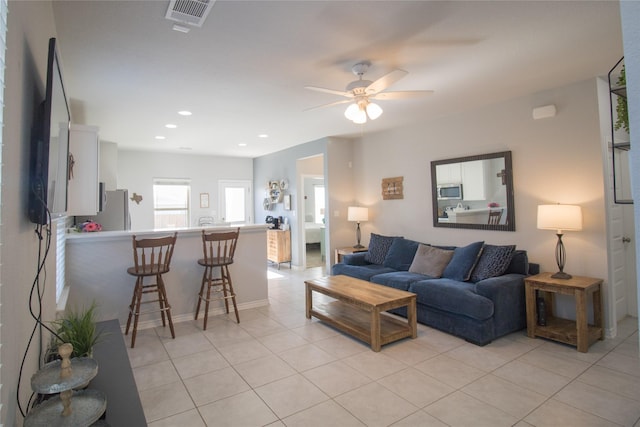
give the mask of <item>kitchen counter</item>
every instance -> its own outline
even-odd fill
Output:
[[[486,208],[470,209],[454,211],[447,212],[449,217],[449,222],[453,223],[458,222],[458,223],[473,224],[487,224],[489,212],[491,210],[500,209],[502,208],[490,208]]]
[[[140,231],[113,231],[86,233],[67,233],[66,260],[67,284],[70,290],[68,304],[70,308],[87,307],[95,300],[98,306],[98,320],[118,319],[122,325],[126,324],[135,278],[126,273],[126,269],[133,265],[132,236],[164,236],[177,231],[178,235],[171,264],[171,271],[163,276],[174,323],[193,319],[204,267],[197,264],[197,260],[203,257],[202,248],[201,230],[214,231],[228,231],[236,226],[212,226]],[[266,224],[241,226],[234,262],[229,268],[237,296],[239,310],[268,305],[267,278]],[[139,329],[161,325],[160,313],[154,313],[140,317]],[[221,314],[224,310],[223,302],[211,304],[210,315]]]

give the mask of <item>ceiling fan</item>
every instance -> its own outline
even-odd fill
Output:
[[[382,114],[382,109],[371,100],[385,100],[404,99],[411,98],[433,93],[433,91],[425,90],[384,92],[387,88],[408,74],[408,72],[400,69],[396,69],[374,81],[364,80],[363,76],[367,71],[371,64],[369,61],[363,61],[356,64],[352,67],[352,71],[359,79],[348,84],[345,91],[335,90],[311,86],[304,87],[310,90],[342,96],[348,99],[341,100],[307,109],[308,110],[327,107],[347,103],[352,103],[345,112],[345,116],[350,120],[358,124],[366,123],[367,119],[374,120]]]

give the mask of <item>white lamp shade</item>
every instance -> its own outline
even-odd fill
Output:
[[[355,119],[359,111],[359,107],[357,104],[353,103],[348,106],[344,113],[346,118],[352,121]]]
[[[375,120],[376,119],[381,115],[383,111],[381,107],[378,105],[374,103],[369,103],[366,108],[366,111],[368,116],[371,120]]]
[[[562,231],[576,231],[582,229],[582,214],[581,207],[576,205],[564,205],[558,204],[554,205],[538,205],[537,224],[537,229],[544,229],[557,230],[560,235]]]
[[[367,115],[365,110],[363,109],[359,109],[357,113],[355,115],[353,119],[353,122],[357,124],[362,124],[366,123],[367,119]]]
[[[368,208],[364,207],[348,207],[348,221],[357,222],[369,221],[368,220]]]

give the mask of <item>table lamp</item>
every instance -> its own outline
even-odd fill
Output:
[[[357,244],[352,247],[359,249],[365,248],[361,243],[361,237],[360,222],[368,220],[368,208],[364,207],[348,207],[348,221],[353,222],[357,222],[356,236],[357,240]]]
[[[566,254],[562,240],[563,231],[576,231],[582,229],[582,214],[580,206],[555,204],[557,205],[539,205],[537,216],[537,228],[555,230],[558,238],[555,253],[556,260],[559,271],[551,276],[552,278],[563,279],[570,279],[572,276],[563,271],[566,257]]]

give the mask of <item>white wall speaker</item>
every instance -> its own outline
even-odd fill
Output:
[[[552,104],[548,105],[534,108],[532,112],[533,119],[535,120],[553,117],[556,115],[557,109],[556,111],[556,106]]]

